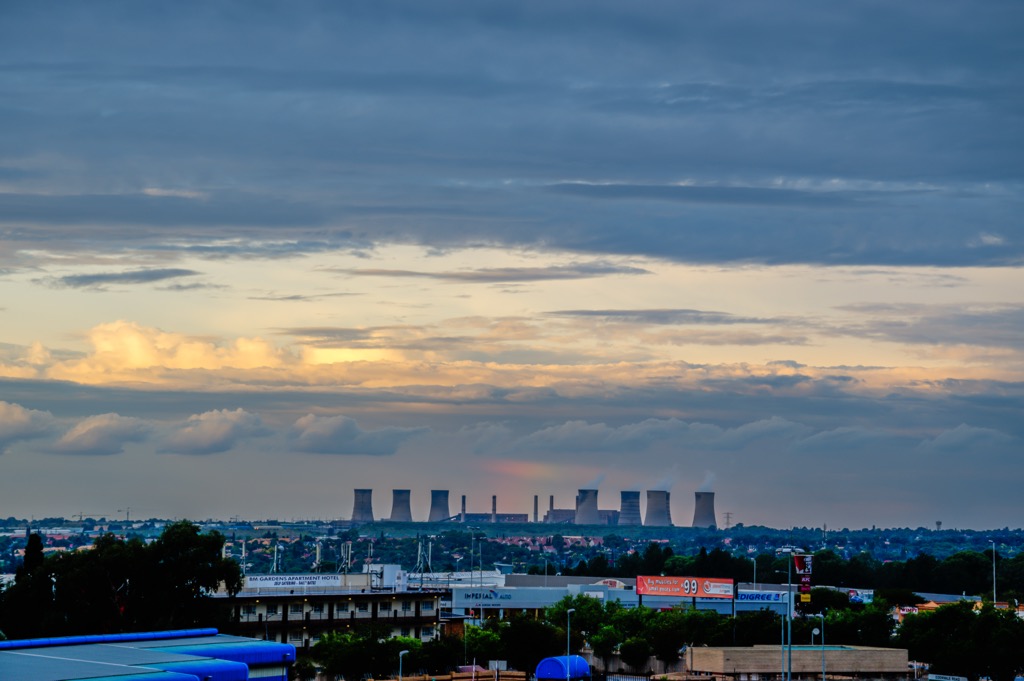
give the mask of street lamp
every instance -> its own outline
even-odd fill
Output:
[[[272,613],[267,613],[264,619],[265,629],[265,640],[269,640],[269,622],[270,618],[278,615],[277,611]]]
[[[409,650],[403,650],[399,652],[399,666],[398,681],[401,681],[402,677],[402,664],[403,660],[402,659],[405,655],[409,653]]]
[[[826,677],[825,639],[825,617],[826,611],[823,609],[819,615],[821,619],[821,648],[822,670],[822,681],[825,681]]]
[[[566,611],[567,619],[567,632],[566,667],[566,677],[567,681],[570,679],[570,638],[571,618],[571,614],[575,612],[575,608],[571,608]]]
[[[757,567],[756,556],[751,558],[753,565],[753,588],[756,592],[757,588]]]
[[[792,619],[793,611],[792,572],[794,556],[798,555],[796,547],[783,547],[779,551],[787,555],[787,593],[786,620],[787,624],[786,629],[786,669],[783,671],[787,681],[792,681]]]

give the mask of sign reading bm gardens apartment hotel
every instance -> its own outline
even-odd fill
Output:
[[[641,595],[673,596],[691,598],[716,598],[733,599],[733,580],[721,578],[646,576],[636,576],[636,592]]]
[[[271,574],[267,575],[246,575],[246,588],[289,588],[301,587],[340,588],[342,584],[342,575],[338,574]]]

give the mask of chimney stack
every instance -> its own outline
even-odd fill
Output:
[[[492,495],[491,523],[497,523],[497,495]]]

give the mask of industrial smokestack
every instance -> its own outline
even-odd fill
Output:
[[[393,489],[393,503],[390,521],[395,522],[412,522],[410,499],[410,490],[406,489]]]
[[[428,522],[438,522],[446,520],[450,517],[449,506],[449,490],[431,490],[431,505],[428,518]]]
[[[595,525],[600,523],[598,512],[598,504],[597,500],[598,494],[598,489],[580,489],[576,499],[577,503],[574,523],[578,525]]]
[[[497,523],[497,496],[492,494],[491,523]]]
[[[467,498],[466,495],[461,495],[461,505],[460,522],[465,523],[466,521]]]
[[[638,526],[642,525],[642,521],[640,509],[640,491],[621,491],[621,506],[618,524],[626,526]]]
[[[533,514],[533,522],[536,523],[538,522],[539,508],[539,495],[534,495]]]
[[[695,492],[695,508],[692,527],[699,528],[717,529],[717,522],[714,507],[714,492],[700,491]]]
[[[648,526],[661,527],[672,526],[670,507],[670,492],[662,490],[647,490],[647,504],[646,515],[644,525]]]
[[[372,507],[372,489],[355,489],[354,505],[352,516],[352,522],[359,523],[373,523],[374,517]]]

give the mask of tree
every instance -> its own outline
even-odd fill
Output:
[[[567,610],[572,609],[576,610],[571,614],[570,634],[572,639],[571,646],[573,650],[579,650],[587,637],[598,630],[606,620],[606,613],[605,606],[601,600],[582,594],[567,596],[545,609],[545,620],[554,626],[560,628],[564,635],[567,622]]]
[[[591,635],[590,640],[591,647],[595,655],[601,659],[605,671],[608,671],[610,661],[614,654],[616,647],[620,645],[624,640],[621,632],[615,627],[611,625],[606,625],[601,627],[598,631]]]
[[[974,681],[984,675],[996,681],[1012,681],[1024,668],[1024,623],[1011,611],[996,611],[989,603],[976,613],[973,602],[964,601],[943,606],[932,612],[908,616],[901,626],[897,642],[908,649],[913,658],[930,663],[933,671],[942,674],[964,676]]]
[[[518,614],[509,621],[507,626],[502,628],[500,632],[505,658],[512,668],[532,673],[542,658],[564,654],[564,635],[559,629],[548,623],[523,614]]]
[[[637,673],[641,673],[647,670],[649,659],[652,653],[651,647],[645,638],[637,637],[632,637],[623,642],[620,647],[620,657],[625,664],[632,670]]]

